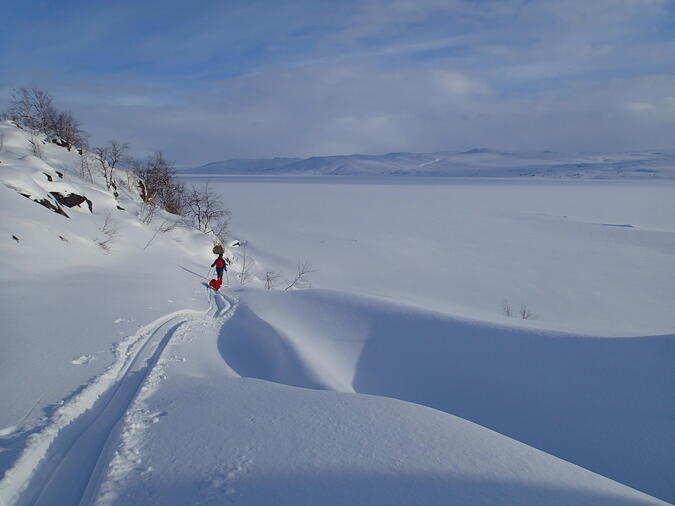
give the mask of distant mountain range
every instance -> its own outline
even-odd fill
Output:
[[[380,155],[344,155],[303,158],[237,159],[212,162],[196,168],[181,170],[180,174],[231,175],[315,175],[348,176],[359,175],[489,177],[524,177],[528,176],[574,178],[675,178],[675,152],[656,151],[627,153],[600,153],[570,154],[548,151],[528,153],[500,152],[482,148],[458,152],[414,153],[403,152]]]

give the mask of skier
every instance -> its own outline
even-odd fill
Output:
[[[222,283],[223,272],[227,270],[226,263],[225,259],[223,257],[223,253],[219,253],[218,256],[211,266],[216,268],[217,278],[220,283]]]

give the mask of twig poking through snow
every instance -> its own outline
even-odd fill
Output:
[[[306,260],[298,263],[298,267],[296,275],[294,279],[284,290],[285,291],[294,288],[309,288],[311,285],[309,278],[309,275],[316,271],[312,267],[311,263]]]
[[[103,226],[99,229],[104,235],[106,239],[100,240],[97,239],[97,243],[104,251],[109,252],[111,245],[114,240],[119,234],[116,226],[112,220],[109,212],[106,212],[105,218]]]
[[[271,290],[273,288],[278,284],[279,280],[281,277],[281,275],[276,273],[272,271],[267,271],[266,274],[265,287],[267,290]]]
[[[532,319],[534,316],[530,309],[527,305],[524,304],[520,306],[520,311],[519,313],[522,319]]]

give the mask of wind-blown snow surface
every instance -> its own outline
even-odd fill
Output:
[[[414,208],[395,191],[393,201],[381,198],[380,184],[322,187],[253,183],[246,188],[224,185],[219,191],[237,190],[240,201],[228,197],[257,277],[272,269],[288,271],[301,251],[315,262],[317,285],[332,289],[265,293],[258,278],[245,288],[235,282],[244,251],[238,249],[230,277],[234,288],[221,296],[203,285],[212,258],[210,238],[181,227],[164,233],[157,230],[172,217],[161,213],[148,225],[138,220],[140,202],[121,172],[118,199],[95,176],[93,183],[79,178],[79,155],[45,143],[41,160],[30,155],[27,133],[2,123],[3,148],[0,152],[0,283],[2,327],[0,341],[0,504],[594,504],[664,504],[644,492],[672,501],[670,435],[673,343],[672,328],[659,305],[646,311],[641,305],[659,301],[659,290],[669,282],[672,223],[656,211],[668,208],[659,192],[668,186],[636,188],[650,197],[648,207],[631,201],[620,222],[613,206],[606,210],[609,225],[632,224],[635,228],[597,225],[609,235],[580,234],[584,220],[606,216],[587,208],[570,221],[574,247],[615,242],[619,266],[632,250],[659,276],[631,277],[609,288],[634,288],[629,300],[640,311],[632,328],[606,310],[588,320],[580,313],[566,322],[553,308],[560,300],[549,288],[531,305],[542,313],[537,324],[497,316],[491,302],[481,306],[476,300],[513,283],[514,305],[539,279],[538,270],[548,266],[550,288],[566,276],[564,261],[559,275],[546,264],[545,249],[533,249],[531,270],[516,268],[513,274],[500,279],[503,257],[480,256],[479,238],[496,232],[491,212],[477,213],[461,235],[465,249],[452,259],[469,270],[475,260],[485,272],[473,271],[481,287],[463,301],[455,291],[442,292],[431,280],[450,287],[448,272],[432,264],[447,255],[445,239],[420,247],[419,234],[435,231],[397,222]],[[517,191],[520,208],[498,224],[521,223],[532,244],[546,235],[530,213],[548,208],[555,193],[548,191],[537,202]],[[94,206],[66,209],[69,219],[17,193],[50,199],[51,191],[86,195]],[[428,185],[415,196],[439,210],[437,225],[447,227],[445,202]],[[120,232],[107,252],[98,246],[107,214]],[[353,239],[374,256],[371,263],[343,261]],[[614,329],[600,337],[540,330],[576,327]],[[608,279],[592,261],[583,273],[602,291]],[[387,257],[398,264],[401,277],[386,284]],[[501,202],[494,192],[483,195],[490,206]],[[504,248],[507,261],[518,251]],[[426,263],[408,263],[423,254]],[[472,321],[455,315],[484,316]]]
[[[674,495],[670,478],[674,464],[666,449],[674,442],[669,428],[675,415],[669,404],[675,382],[672,372],[675,294],[675,186],[671,183],[603,181],[578,182],[466,180],[371,179],[353,178],[338,183],[320,178],[235,178],[210,178],[210,188],[220,192],[234,211],[234,227],[246,231],[249,251],[269,269],[291,274],[295,259],[310,258],[316,270],[313,285],[367,295],[514,328],[514,332],[483,333],[479,325],[425,327],[419,314],[420,325],[391,323],[376,347],[380,359],[394,343],[402,325],[413,342],[400,349],[395,367],[373,360],[370,365],[377,370],[405,369],[399,391],[386,389],[395,383],[391,374],[374,393],[406,399],[457,414],[593,470],[672,500]],[[310,332],[301,332],[298,322],[284,333],[288,336],[330,334],[332,329],[357,319],[368,330],[377,324],[348,310],[341,319],[326,317],[340,306],[332,300],[329,311],[288,309],[285,320],[300,312],[306,321],[319,320]],[[458,336],[468,340],[458,347],[443,348],[440,370],[458,368],[456,376],[441,376],[420,386],[409,378],[433,370],[428,360],[410,361],[418,353],[436,356],[437,349],[428,346],[425,336]],[[537,319],[525,321],[502,316],[502,301],[508,298],[516,314],[521,303],[530,305]],[[330,360],[314,350],[318,370],[330,371],[338,359],[330,346]],[[450,393],[437,395],[444,400],[436,403],[430,385],[452,385]],[[323,386],[348,391],[341,379]],[[650,412],[646,419],[630,422],[636,412]],[[357,332],[353,329],[333,341],[347,340]],[[550,335],[551,330],[573,334],[574,338]],[[638,385],[648,371],[656,374],[642,386]],[[637,399],[644,399],[652,408],[637,408]],[[602,400],[612,398],[612,408]],[[644,434],[655,436],[649,444]],[[629,336],[637,339],[606,339]],[[426,392],[420,398],[411,392]]]
[[[504,324],[515,323],[543,328],[611,336],[645,335],[675,332],[675,183],[668,181],[557,181],[400,178],[222,178],[210,178],[210,189],[220,192],[233,211],[233,226],[249,240],[248,249],[268,269],[290,275],[299,259],[310,259],[317,271],[313,276],[313,286],[385,297],[429,309]],[[526,303],[537,316],[529,323],[501,317],[504,298],[510,302],[515,314]]]
[[[185,174],[231,175],[281,175],[396,175],[472,177],[508,177],[531,176],[553,178],[642,178],[646,177],[675,179],[675,153],[658,151],[634,153],[595,153],[575,154],[551,152],[525,153],[500,152],[487,149],[473,149],[461,152],[411,153],[391,153],[384,155],[353,155],[321,156],[306,158],[236,159],[213,162],[194,169],[184,170]]]
[[[620,406],[625,397],[606,400],[601,396],[626,383],[614,375],[601,382],[587,367],[611,345],[608,341],[595,341],[602,348],[583,357],[595,344],[572,336],[522,335],[516,332],[473,324],[386,303],[327,292],[304,291],[290,294],[243,292],[235,312],[203,321],[199,332],[186,328],[170,346],[161,373],[167,379],[152,384],[157,391],[131,410],[146,413],[144,424],[131,416],[122,435],[123,444],[101,486],[98,504],[222,504],[228,500],[237,504],[425,504],[533,504],[657,504],[661,502],[455,416],[421,406],[385,398],[357,395],[348,392],[375,393],[463,411],[480,411],[496,423],[501,418],[569,446],[572,453],[582,448],[587,456],[612,447],[597,437],[615,441],[616,431],[606,436],[583,420],[588,417],[599,423],[630,412]],[[649,420],[647,430],[659,425],[658,432],[639,442],[641,457],[653,450],[666,431],[667,420],[653,423],[653,414],[639,410],[625,422],[630,427]],[[629,391],[638,395],[658,385],[664,368],[656,361],[654,372]],[[569,390],[555,380],[560,373],[580,373]],[[668,349],[665,339],[645,345],[656,354]],[[600,458],[607,461],[635,450],[626,446]],[[580,394],[586,399],[577,407],[592,408],[588,414],[575,409],[573,397]],[[538,375],[553,365],[550,383]],[[629,476],[636,462],[619,462]],[[505,362],[490,371],[498,361],[490,357],[492,351]],[[560,351],[569,356],[559,361],[550,357]],[[308,390],[285,387],[279,383],[318,389]],[[668,459],[666,448],[658,450],[659,459]],[[619,363],[630,364],[632,359],[623,353]],[[542,425],[548,411],[552,424]]]

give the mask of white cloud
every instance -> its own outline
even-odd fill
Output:
[[[654,109],[654,105],[650,103],[640,102],[635,102],[627,104],[627,108],[632,111],[639,112],[649,111]]]
[[[472,77],[465,73],[452,70],[437,70],[436,75],[444,91],[451,95],[490,94],[490,87],[483,81],[477,78]]]
[[[440,151],[484,146],[505,149],[614,150],[659,148],[670,145],[675,127],[675,76],[666,75],[608,80],[572,81],[557,89],[541,89],[533,93],[505,97],[491,90],[488,83],[468,72],[450,68],[383,69],[374,61],[357,64],[332,65],[287,69],[224,81],[179,93],[175,90],[135,83],[128,78],[111,79],[110,87],[83,85],[80,78],[59,82],[63,88],[47,86],[57,98],[57,106],[72,110],[91,134],[94,146],[113,138],[128,141],[140,156],[157,149],[164,149],[169,158],[183,165],[194,165],[224,158],[291,155],[296,156],[403,151]],[[137,94],[156,97],[156,101],[119,105]],[[126,80],[124,88],[115,84]]]

